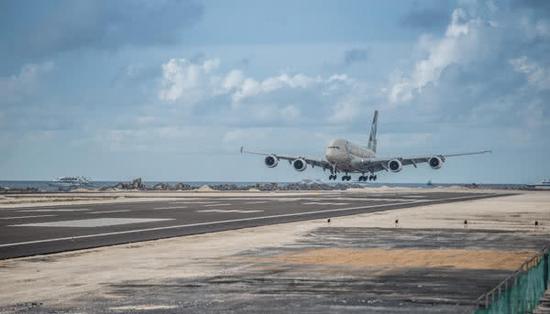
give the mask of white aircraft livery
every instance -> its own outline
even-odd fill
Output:
[[[358,145],[344,139],[335,139],[331,141],[326,148],[325,153],[325,160],[318,160],[298,156],[296,157],[273,154],[248,151],[241,147],[241,153],[248,154],[252,154],[265,156],[264,161],[265,165],[270,168],[275,168],[280,160],[287,160],[296,171],[304,171],[309,164],[312,168],[317,167],[330,171],[329,180],[337,180],[337,173],[344,173],[341,178],[343,182],[351,180],[350,173],[360,173],[358,181],[377,180],[376,173],[380,171],[395,172],[400,172],[404,166],[412,165],[416,168],[418,164],[427,162],[432,169],[440,169],[448,157],[452,157],[490,153],[489,150],[473,152],[452,154],[440,154],[410,157],[377,158],[376,154],[377,142],[376,137],[377,129],[378,111],[375,111],[367,147]]]

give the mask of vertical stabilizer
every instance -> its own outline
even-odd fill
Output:
[[[370,134],[368,144],[368,148],[370,149],[374,152],[376,152],[377,142],[376,135],[377,131],[377,127],[378,111],[376,110],[375,109],[374,114],[373,120],[372,122]]]

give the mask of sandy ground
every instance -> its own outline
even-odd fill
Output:
[[[101,295],[103,285],[136,280],[158,281],[163,279],[186,278],[234,273],[249,266],[250,260],[242,259],[241,265],[224,267],[224,259],[231,260],[227,265],[235,265],[235,256],[240,252],[268,247],[276,247],[293,244],[315,229],[327,225],[326,221],[315,220],[168,239],[43,256],[0,261],[0,305],[28,302],[64,303],[91,292]],[[550,192],[523,192],[518,195],[448,204],[434,205],[351,216],[332,218],[331,227],[428,228],[452,229],[464,228],[464,219],[468,220],[468,228],[523,231],[550,234]],[[288,261],[314,263],[351,263],[355,260],[345,256],[351,254],[367,254],[371,257],[392,254],[383,250],[366,252],[332,251],[312,250],[309,255],[290,255],[278,257]],[[419,258],[411,260],[394,255],[386,256],[394,259],[397,265],[430,267],[430,263],[443,264],[446,257],[464,254],[458,250],[445,252],[432,259],[424,252],[416,250]],[[519,266],[528,252],[512,252],[502,262],[501,268],[512,269]],[[477,254],[473,253],[453,262],[457,265],[469,265],[471,259],[479,263],[488,257],[489,252]],[[345,260],[334,260],[334,254],[342,255]],[[534,229],[534,220],[539,220],[540,227]],[[396,218],[400,224],[395,225]]]
[[[361,268],[392,268],[410,268],[421,267],[425,268],[448,267],[463,269],[482,269],[515,270],[524,261],[535,254],[532,250],[504,252],[497,250],[487,250],[481,251],[477,250],[455,249],[426,250],[418,249],[379,249],[375,248],[364,250],[345,248],[323,248],[301,251],[303,252],[280,255],[273,258],[285,263],[313,265],[341,266]]]
[[[488,229],[503,230],[520,230],[538,232],[550,232],[550,193],[545,191],[528,191],[517,195],[471,201],[401,209],[340,218],[332,220],[333,226],[360,227],[379,227],[383,228],[396,227],[395,220],[398,220],[397,228],[439,228],[443,229],[454,228]],[[539,222],[535,228],[535,221]]]

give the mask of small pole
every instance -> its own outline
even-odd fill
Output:
[[[549,259],[550,251],[547,251],[543,256],[543,271],[544,289],[546,290],[548,289],[549,279]]]

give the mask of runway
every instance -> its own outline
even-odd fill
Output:
[[[231,192],[217,196],[188,196],[144,202],[124,203],[110,203],[38,207],[0,208],[0,259],[20,257],[149,240],[288,222],[316,219],[324,219],[333,217],[442,203],[464,201],[499,196],[504,194],[479,193],[431,192],[388,194],[336,192],[324,192],[317,195],[296,193],[295,195],[282,195],[256,196],[252,193],[248,196],[231,196]]]

